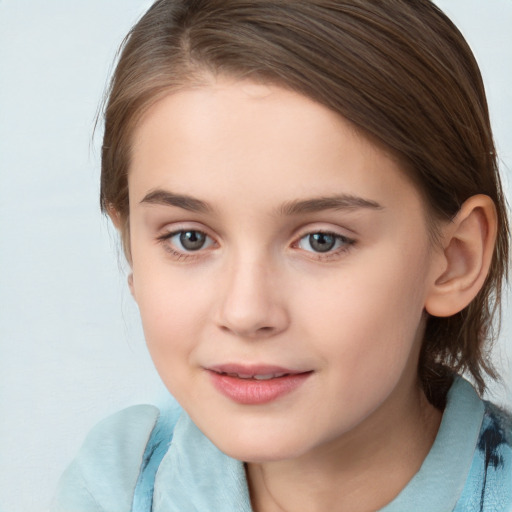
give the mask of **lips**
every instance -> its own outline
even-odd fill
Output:
[[[245,366],[233,364],[228,364],[206,368],[216,389],[225,396],[235,402],[246,405],[257,405],[271,402],[295,390],[303,384],[312,373],[311,371],[299,371],[280,367],[263,365],[253,366]]]

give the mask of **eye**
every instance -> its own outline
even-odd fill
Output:
[[[159,239],[160,241],[164,241],[170,245],[175,250],[182,253],[196,252],[202,249],[206,249],[214,244],[214,241],[207,235],[203,232],[198,230],[182,230],[162,235]]]
[[[310,252],[321,253],[327,253],[342,249],[354,243],[354,241],[341,235],[333,233],[323,232],[317,232],[313,233],[310,233],[301,238],[297,244],[299,248]]]

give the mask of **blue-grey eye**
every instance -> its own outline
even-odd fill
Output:
[[[326,253],[351,242],[343,236],[330,233],[317,232],[315,233],[311,233],[301,238],[298,245],[301,249],[312,252],[321,253]]]
[[[312,249],[318,252],[327,252],[333,249],[336,243],[336,239],[333,235],[322,233],[315,233],[309,235],[309,243]]]
[[[177,232],[173,235],[170,240],[180,249],[187,251],[197,251],[211,245],[211,239],[204,233],[200,231],[191,230]]]

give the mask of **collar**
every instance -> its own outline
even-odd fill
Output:
[[[244,466],[242,462],[229,457],[216,448],[211,442],[195,425],[184,411],[176,425],[170,449],[163,459],[156,475],[153,499],[153,512],[181,512],[185,511],[209,512],[252,512]]]
[[[400,512],[406,510],[423,510],[422,506],[430,512],[444,512],[454,509],[463,491],[472,463],[485,411],[485,407],[470,383],[460,377],[456,377],[447,395],[447,403],[437,436],[431,449],[418,472],[396,498],[379,512]]]
[[[184,411],[176,426],[170,449],[164,457],[156,475],[153,502],[153,512],[171,512],[196,511],[251,512],[249,492],[243,463],[229,457],[216,448],[211,442],[195,425]],[[380,512],[402,512],[406,510],[419,510],[426,506],[429,512],[445,512],[454,508],[463,490],[472,462],[484,414],[484,405],[471,385],[462,378],[456,378],[447,396],[447,403],[439,430],[434,443],[419,471],[397,497]]]

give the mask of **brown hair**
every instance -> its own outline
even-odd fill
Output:
[[[435,403],[437,390],[447,387],[452,372],[469,371],[481,392],[484,388],[483,374],[496,376],[484,350],[484,342],[493,336],[493,315],[499,308],[503,279],[507,277],[509,232],[505,203],[501,188],[484,89],[478,66],[466,41],[449,19],[429,0],[158,0],[134,27],[125,39],[106,102],[104,142],[102,152],[101,201],[103,210],[114,211],[125,224],[124,241],[128,241],[128,192],[127,175],[130,163],[130,139],[135,126],[148,107],[177,87],[200,81],[205,72],[270,82],[295,90],[325,105],[353,123],[364,133],[382,143],[401,159],[406,170],[424,195],[432,219],[452,219],[465,200],[476,194],[488,194],[497,206],[499,231],[490,273],[481,291],[468,308],[449,318],[429,317],[420,358],[419,374],[427,395]]]

